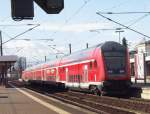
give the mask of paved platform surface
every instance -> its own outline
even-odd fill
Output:
[[[148,79],[147,78],[146,83],[145,85],[144,80],[137,80],[137,83],[135,83],[135,79],[133,77],[132,79],[133,85],[131,86],[136,87],[142,90],[138,93],[141,95],[137,95],[144,99],[150,99],[150,80]]]
[[[0,114],[88,114],[83,110],[85,109],[82,109],[83,111],[70,108],[65,108],[71,111],[66,111],[58,108],[57,109],[55,105],[54,108],[52,104],[50,104],[38,103],[41,102],[40,99],[39,99],[34,96],[32,96],[36,98],[29,98],[30,94],[28,95],[24,94],[16,89],[17,88],[7,88],[0,86]],[[19,89],[22,91],[23,91],[23,89]],[[48,107],[52,106],[51,107],[51,108]],[[91,114],[90,111],[89,114]]]
[[[15,88],[10,88],[0,87],[0,114],[51,114],[49,113],[53,114],[57,114],[57,113],[43,106],[29,98],[16,90]]]

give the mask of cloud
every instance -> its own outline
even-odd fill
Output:
[[[54,31],[67,32],[84,32],[94,29],[101,29],[108,28],[112,27],[112,24],[107,22],[103,22],[99,21],[101,22],[88,22],[76,23],[72,24],[66,23],[68,24],[53,22],[55,23],[45,22],[39,22],[41,26],[40,26],[37,28],[35,29],[40,30]],[[20,29],[22,28],[29,27],[31,26],[27,26],[27,23],[21,22],[20,21],[18,25],[18,23],[13,24],[15,23],[12,24],[12,22],[3,22],[5,23],[0,23],[0,25],[5,25],[1,27],[3,27],[6,26],[12,28],[12,27],[16,29]],[[34,24],[33,21],[32,24]],[[35,24],[37,24],[36,22]]]
[[[4,52],[8,55],[16,55],[24,57],[26,57],[28,62],[40,62],[42,61],[43,63],[46,55],[47,59],[52,59],[56,58],[56,54],[58,54],[58,56],[62,56],[63,55],[59,52],[62,52],[63,53],[65,49],[64,47],[56,47],[56,50],[52,48],[51,48],[47,45],[44,43],[39,43],[30,41],[26,41],[20,40],[22,41],[13,41],[8,43],[3,46]]]
[[[42,30],[44,30],[42,29],[49,31],[53,31],[68,32],[84,32],[95,29],[104,28],[102,29],[106,28],[110,28],[112,26],[111,24],[107,22],[108,23],[102,22],[88,22],[86,23],[71,24],[69,24],[65,25],[56,23],[45,23],[41,24],[41,27],[37,28]]]

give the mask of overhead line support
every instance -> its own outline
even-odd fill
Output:
[[[132,31],[141,35],[145,37],[150,38],[150,36],[144,34],[140,32],[129,27],[120,23],[109,18],[105,16],[98,12],[95,13],[102,17],[117,24],[126,28]]]

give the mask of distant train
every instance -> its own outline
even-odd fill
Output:
[[[24,71],[23,70],[22,78],[24,81],[32,83],[35,82],[46,84],[51,84],[66,88],[74,88],[87,89],[96,94],[108,93],[123,94],[127,92],[131,85],[130,69],[129,58],[128,49],[123,45],[113,41],[109,41],[104,43],[103,43],[87,49],[82,50],[77,52],[53,61],[51,61],[28,68]]]

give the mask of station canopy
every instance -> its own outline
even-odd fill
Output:
[[[7,56],[0,56],[0,73],[1,73],[8,70],[11,66],[13,66],[15,62],[16,62],[18,57],[15,55],[9,55]]]

